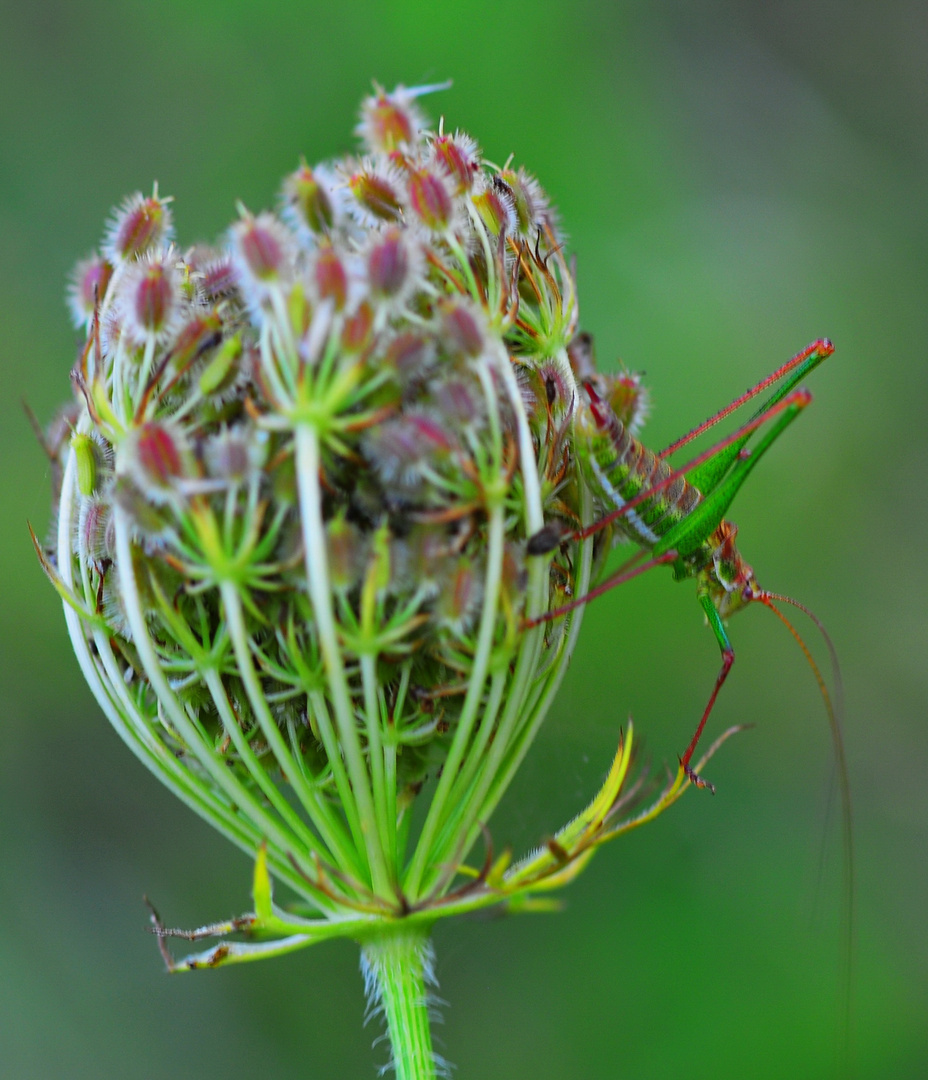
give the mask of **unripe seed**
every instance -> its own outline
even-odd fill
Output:
[[[340,256],[331,243],[325,242],[319,246],[313,269],[314,282],[321,300],[331,300],[336,310],[342,310],[346,304],[348,285],[347,272]]]
[[[451,222],[454,209],[451,196],[445,183],[440,177],[425,169],[415,170],[410,176],[408,183],[408,193],[410,208],[422,223],[431,230],[439,232],[447,228]]]
[[[106,558],[112,558],[114,550],[112,531],[111,509],[109,503],[95,498],[86,498],[81,501],[79,514],[75,548],[78,555],[83,561],[85,565],[97,563]]]
[[[150,421],[130,430],[124,442],[120,445],[117,460],[123,471],[128,471],[146,497],[155,502],[162,502],[178,493],[180,481],[189,476],[187,461],[189,454],[184,438],[178,429],[165,423]]]
[[[229,483],[243,483],[259,475],[266,455],[266,434],[253,429],[250,425],[240,425],[234,428],[225,428],[208,440],[204,450],[204,458],[209,476]]]
[[[479,323],[473,312],[462,302],[447,301],[441,308],[443,329],[447,340],[466,356],[474,358],[482,353],[484,346],[484,337]]]
[[[103,298],[112,274],[112,265],[101,257],[95,255],[87,259],[80,261],[74,269],[68,291],[68,301],[72,314],[73,323],[77,327],[84,326],[93,315],[96,303]]]
[[[513,201],[518,223],[518,230],[526,237],[533,240],[538,231],[543,225],[549,201],[535,178],[521,168],[517,170],[507,169],[500,173],[499,180],[505,183]]]
[[[332,227],[334,222],[334,210],[330,196],[314,171],[304,161],[298,169],[287,178],[284,184],[284,198],[299,222],[313,234],[327,233]]]
[[[121,321],[121,328],[129,341],[135,345],[164,341],[174,332],[180,316],[182,300],[180,275],[174,265],[171,251],[155,256],[149,256],[129,266],[118,285],[117,314]]]
[[[401,203],[399,193],[395,185],[387,178],[370,172],[358,171],[349,178],[349,187],[360,206],[376,218],[387,221],[393,221],[401,217]]]
[[[242,219],[230,229],[231,252],[237,285],[257,323],[264,320],[267,308],[273,306],[272,296],[279,295],[291,280],[294,260],[293,238],[283,224],[270,213],[264,212],[255,217],[241,207]]]
[[[366,440],[366,454],[387,484],[395,483],[406,489],[416,488],[421,482],[420,466],[427,463],[434,465],[451,450],[452,445],[441,426],[424,413],[409,411],[402,417],[386,421]]]
[[[408,281],[410,269],[410,255],[402,233],[394,228],[387,231],[374,245],[369,252],[367,261],[369,282],[373,291],[387,297],[393,297],[401,292]]]
[[[171,310],[173,299],[169,285],[165,278],[164,267],[156,264],[150,267],[139,284],[135,298],[135,312],[138,322],[154,335],[163,330],[165,322]]]
[[[200,285],[204,299],[208,302],[213,302],[229,296],[234,293],[237,287],[237,277],[231,258],[226,255],[217,257],[205,264],[201,272]]]
[[[449,430],[455,430],[469,425],[482,416],[481,401],[478,388],[463,378],[447,378],[433,388],[433,396],[436,406]]]
[[[361,109],[361,119],[357,130],[370,151],[389,153],[403,147],[414,147],[420,129],[423,125],[423,119],[414,103],[414,92],[398,86],[391,94],[378,88],[376,93],[363,101]]]
[[[516,232],[518,221],[513,194],[506,184],[498,177],[493,177],[491,183],[484,190],[473,196],[473,201],[481,219],[493,236],[498,236],[501,232],[508,235]]]
[[[472,189],[479,167],[477,161],[477,147],[475,141],[461,132],[454,135],[440,135],[433,140],[432,151],[434,159],[442,165],[448,176],[452,178],[456,186],[456,194],[461,194]]]
[[[418,333],[407,331],[398,335],[391,341],[384,354],[384,363],[395,368],[403,383],[412,378],[415,373],[422,372],[433,358],[434,349],[430,341]]]
[[[169,208],[170,199],[159,197],[156,184],[152,196],[145,198],[138,192],[127,199],[111,221],[103,247],[104,253],[112,263],[134,259],[164,246],[170,241],[172,234],[171,216]]]
[[[373,310],[368,302],[364,301],[358,306],[357,310],[345,319],[341,340],[341,346],[348,355],[362,353],[371,342],[374,320]]]
[[[137,448],[140,466],[160,485],[167,486],[175,479],[182,475],[182,464],[179,450],[174,440],[164,427],[151,422],[139,429],[137,437]]]
[[[249,216],[233,227],[233,242],[240,265],[246,276],[265,283],[279,279],[285,271],[288,261],[287,240],[280,225],[270,214],[262,213],[256,218]]]

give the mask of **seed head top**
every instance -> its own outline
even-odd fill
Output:
[[[302,161],[283,183],[279,212],[240,209],[221,246],[174,247],[169,198],[133,194],[114,215],[99,253],[77,265],[70,305],[85,334],[73,375],[77,403],[67,415],[75,437],[54,443],[64,478],[49,570],[81,621],[71,635],[105,707],[139,726],[139,753],[185,792],[206,785],[198,806],[246,848],[264,837],[278,844],[277,872],[285,875],[292,852],[313,850],[381,895],[393,881],[399,823],[427,776],[440,777],[451,753],[447,786],[484,776],[470,752],[505,776],[526,732],[534,731],[574,640],[562,622],[547,629],[525,625],[590,577],[590,558],[566,540],[553,568],[528,554],[527,541],[551,516],[576,526],[592,511],[572,442],[580,379],[592,379],[621,408],[638,390],[594,373],[590,351],[577,336],[577,291],[548,198],[529,172],[487,164],[471,136],[431,131],[418,103],[428,88],[377,89],[361,106],[362,154],[311,166]],[[422,845],[449,858],[447,834],[425,828]],[[410,871],[413,894],[430,878],[424,854]],[[491,773],[467,797],[500,797]],[[300,813],[319,829],[310,843]]]

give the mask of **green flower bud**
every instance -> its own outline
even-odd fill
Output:
[[[78,489],[83,496],[91,496],[95,490],[97,478],[97,471],[96,448],[93,438],[87,434],[76,432],[71,437],[71,445],[76,465]]]
[[[295,220],[303,226],[312,234],[325,234],[332,228],[335,218],[335,211],[332,197],[318,170],[315,171],[303,162],[297,171],[290,175],[284,182],[283,195],[285,206],[289,208]]]

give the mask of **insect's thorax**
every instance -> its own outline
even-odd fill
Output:
[[[696,552],[702,564],[691,574],[697,578],[697,593],[708,595],[723,619],[738,610],[756,598],[760,591],[752,568],[742,557],[736,545],[737,526],[724,519]]]

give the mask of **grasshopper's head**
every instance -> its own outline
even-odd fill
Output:
[[[735,542],[738,527],[723,519],[712,540],[716,541],[712,554],[712,561],[706,572],[711,599],[721,617],[725,618],[757,599],[762,591],[758,585],[752,568],[742,557]]]

